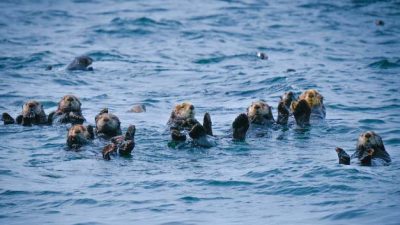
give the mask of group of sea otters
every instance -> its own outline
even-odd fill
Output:
[[[121,129],[121,122],[117,116],[109,112],[107,108],[100,111],[95,117],[95,128],[91,125],[84,126],[85,119],[82,114],[80,101],[75,95],[66,95],[59,102],[57,110],[47,116],[42,106],[38,101],[30,100],[23,105],[21,114],[14,118],[7,113],[2,113],[2,119],[5,125],[18,123],[24,126],[62,124],[68,123],[72,124],[67,133],[67,146],[72,149],[77,149],[90,142],[97,137],[106,139],[110,142],[102,149],[103,159],[110,160],[112,155],[130,155],[135,146],[134,138],[136,129],[134,125],[130,125],[123,136]],[[309,126],[312,120],[325,120],[326,111],[323,101],[323,97],[316,89],[310,89],[305,91],[297,98],[293,92],[283,94],[278,105],[278,117],[275,121],[272,112],[272,108],[263,100],[255,101],[247,108],[247,112],[237,116],[232,124],[232,131],[230,138],[237,141],[243,141],[250,136],[257,136],[258,132],[281,126],[286,126],[292,122],[301,127]],[[185,143],[189,136],[191,142],[200,147],[211,147],[216,144],[212,129],[212,122],[209,113],[205,113],[202,125],[195,117],[195,108],[191,103],[185,102],[175,106],[167,123],[172,141],[178,143]],[[391,161],[390,155],[386,151],[381,137],[373,131],[368,131],[361,134],[358,139],[355,151],[351,157],[341,148],[336,148],[340,164],[350,165],[350,158],[356,158],[361,166],[389,165]],[[80,56],[75,58],[73,62],[68,65],[67,70],[93,70],[90,66],[93,61],[89,56]],[[145,111],[144,107],[137,107],[139,112]]]

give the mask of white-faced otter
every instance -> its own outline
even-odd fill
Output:
[[[232,125],[233,131],[233,139],[238,140],[244,140],[249,129],[255,132],[257,136],[263,135],[260,132],[266,128],[271,127],[275,122],[272,113],[272,108],[264,101],[260,100],[253,102],[247,109],[247,114],[242,113],[235,119]]]
[[[39,125],[47,125],[48,123],[48,119],[42,105],[37,101],[33,100],[28,100],[23,106],[21,115],[17,116],[16,120],[7,113],[3,113],[2,115],[2,119],[5,125],[8,124],[14,124],[15,122],[24,126]]]
[[[169,120],[167,124],[171,132],[171,137],[173,141],[185,141],[187,132],[192,139],[194,143],[200,146],[205,147],[212,147],[215,143],[210,140],[209,136],[212,136],[212,124],[210,116],[208,113],[205,113],[202,126],[195,118],[195,113],[194,106],[190,103],[184,102],[184,103],[176,105],[172,112]]]
[[[109,138],[120,135],[122,134],[120,126],[120,121],[118,117],[113,114],[109,113],[107,108],[105,108],[95,117],[96,127],[96,134],[99,136],[106,137],[104,138]]]
[[[103,148],[102,154],[104,159],[109,160],[111,159],[110,155],[112,154],[116,154],[117,153],[121,155],[130,155],[135,146],[134,138],[136,130],[136,129],[134,125],[130,125],[125,135],[121,135],[111,138],[111,143],[107,145]]]
[[[389,165],[391,161],[390,155],[388,153],[385,149],[382,139],[379,135],[372,131],[368,131],[361,134],[358,139],[356,147],[356,150],[351,157],[352,158],[358,158],[360,165],[365,166]],[[339,160],[339,164],[343,164],[348,165],[350,164],[350,157],[343,149],[337,147],[336,150]]]
[[[92,64],[93,60],[93,59],[88,56],[84,55],[83,56],[79,56],[74,59],[67,67],[67,70],[73,71],[71,70],[77,70],[92,71],[93,69],[92,67],[88,67]]]
[[[62,98],[58,104],[58,107],[56,111],[49,114],[49,119],[48,117],[49,123],[57,122],[55,123],[63,123],[82,124],[85,120],[86,119],[82,116],[81,107],[81,103],[77,97],[73,95],[67,95]]]
[[[86,127],[80,124],[78,124],[73,126],[68,130],[67,139],[67,143],[68,147],[76,149],[80,147],[89,143],[90,143],[90,141],[94,139],[94,135],[93,128],[90,124]]]

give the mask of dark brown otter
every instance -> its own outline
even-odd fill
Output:
[[[92,67],[88,67],[92,64],[93,60],[93,59],[88,56],[84,55],[83,56],[79,56],[74,59],[67,67],[67,70],[73,71],[71,70],[77,70],[92,71],[93,69]]]
[[[82,124],[85,120],[85,119],[82,114],[81,107],[81,103],[79,99],[75,96],[73,95],[65,95],[60,101],[58,105],[58,109],[56,111],[49,114],[49,123],[53,123],[54,122],[59,123],[63,123]]]
[[[47,125],[48,121],[46,113],[45,113],[42,105],[37,101],[33,100],[28,100],[23,106],[21,115],[17,116],[16,120],[7,113],[3,113],[2,115],[2,119],[5,125],[8,124],[14,124],[15,122],[24,126],[39,125]]]
[[[194,142],[201,146],[206,147],[210,147],[214,145],[209,140],[206,135],[211,136],[213,135],[211,118],[209,114],[205,113],[203,120],[203,125],[195,119],[195,108],[191,103],[185,102],[184,103],[176,105],[171,113],[170,119],[167,124],[171,132],[171,137],[173,141],[183,141],[187,140],[186,133],[187,132]]]
[[[67,139],[67,143],[68,147],[76,149],[84,145],[89,143],[90,141],[94,139],[94,135],[93,128],[90,124],[86,127],[80,124],[78,124],[73,126],[68,130]]]
[[[135,126],[134,125],[130,125],[125,135],[121,135],[111,138],[111,143],[107,145],[103,148],[102,154],[104,159],[109,160],[111,159],[110,155],[112,154],[116,154],[117,153],[124,156],[129,155],[130,155],[135,146],[134,138],[136,130]]]
[[[113,114],[109,113],[107,108],[105,108],[95,117],[96,127],[96,134],[103,137],[107,138],[111,138],[122,134],[120,126],[120,121],[118,117]]]
[[[254,130],[261,128],[270,127],[275,123],[274,117],[273,119],[272,109],[265,101],[259,100],[252,103],[247,109],[247,113],[245,114],[243,113],[236,117],[232,124],[233,134],[233,140],[244,140],[249,129]]]
[[[379,135],[372,131],[368,131],[361,134],[358,139],[356,147],[356,150],[350,158],[357,158],[361,166],[389,165],[391,161],[391,157],[385,149],[382,139]],[[344,150],[340,148],[336,148],[338,155],[340,164],[344,164],[349,165],[350,163],[350,159],[347,154]]]

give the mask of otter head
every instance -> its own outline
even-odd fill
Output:
[[[371,149],[372,149],[376,151],[379,149],[384,149],[384,145],[381,137],[374,132],[372,131],[368,131],[363,133],[359,136],[357,143],[357,149],[359,152],[359,156],[364,157],[362,156],[367,155],[368,152],[367,151]]]
[[[77,112],[81,112],[81,103],[77,97],[73,95],[65,95],[60,101],[58,105],[58,111],[61,111],[62,113]]]
[[[172,113],[172,117],[180,119],[185,119],[183,120],[189,119],[193,119],[195,118],[195,114],[194,107],[191,103],[185,102],[177,105],[176,105]]]
[[[93,59],[88,56],[84,55],[82,56],[77,57],[68,65],[67,70],[92,70],[92,68],[87,66],[92,65]]]
[[[86,127],[82,125],[78,124],[73,126],[68,130],[67,139],[67,143],[68,147],[73,148],[78,148],[86,144],[92,139],[94,138],[93,127],[91,126]]]
[[[121,135],[120,121],[118,117],[110,113],[108,113],[108,109],[104,109],[95,117],[96,127],[96,132],[102,134],[103,134],[109,137],[113,137],[119,135]]]
[[[308,89],[310,90],[306,90],[303,94],[301,94],[299,98],[300,100],[305,99],[307,103],[308,103],[311,108],[316,107],[317,107],[323,104],[323,97],[317,90],[313,89]]]
[[[253,102],[248,108],[247,111],[247,115],[252,123],[263,123],[266,121],[264,120],[272,121],[273,119],[272,110],[270,106],[266,103],[265,102],[260,100],[260,101]]]
[[[43,108],[43,106],[38,102],[34,100],[30,100],[23,105],[22,113],[22,117],[24,118],[35,119],[42,117],[45,115]]]

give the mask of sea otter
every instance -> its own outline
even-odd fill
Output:
[[[95,117],[96,129],[96,134],[99,136],[107,138],[111,138],[122,134],[120,126],[120,121],[118,117],[113,114],[109,113],[107,108],[105,108]]]
[[[39,125],[44,125],[48,124],[48,119],[42,105],[37,101],[33,100],[28,100],[23,106],[21,115],[17,116],[16,120],[7,113],[3,113],[2,115],[2,119],[5,125],[10,124],[14,124],[15,122],[24,126]]]
[[[169,128],[171,133],[171,137],[173,141],[185,141],[187,132],[192,139],[194,143],[200,146],[205,147],[210,147],[214,146],[214,142],[209,137],[213,135],[212,130],[212,124],[211,119],[209,113],[205,113],[203,120],[203,125],[195,119],[195,111],[194,107],[191,103],[186,102],[176,105],[174,109],[172,110],[170,118],[167,124]]]
[[[275,121],[272,114],[272,107],[268,105],[264,100],[254,101],[247,109],[247,114],[242,113],[235,119],[232,125],[233,131],[233,139],[238,140],[244,140],[249,130],[257,136],[263,135],[262,132],[265,132],[265,128],[269,128],[275,124]]]
[[[135,146],[134,138],[136,129],[134,125],[130,125],[125,135],[121,135],[111,138],[111,143],[107,145],[103,148],[102,154],[104,159],[109,160],[111,159],[110,155],[112,154],[116,154],[117,153],[121,155],[130,155]]]
[[[88,67],[92,64],[93,60],[93,59],[88,56],[84,55],[76,57],[67,67],[67,70],[73,71],[71,70],[77,70],[92,71],[93,69],[92,67]]]
[[[313,89],[309,89],[304,92],[300,95],[298,99],[292,101],[290,105],[290,110],[295,118],[297,125],[301,126],[305,126],[310,125],[310,120],[315,121],[321,120],[325,119],[326,115],[326,110],[323,101],[323,97],[317,90]]]
[[[391,161],[391,157],[385,149],[382,139],[379,135],[372,131],[368,131],[361,134],[358,139],[356,147],[356,150],[351,157],[341,148],[337,147],[336,150],[339,160],[339,164],[350,165],[350,158],[358,158],[360,165],[365,166],[389,165]]]
[[[52,122],[61,123],[82,124],[85,120],[86,119],[82,116],[81,107],[81,103],[77,97],[73,95],[67,95],[62,98],[58,104],[58,107],[56,111],[49,114],[49,123],[54,123]]]
[[[71,127],[68,131],[67,138],[67,143],[68,147],[76,149],[84,145],[89,143],[90,141],[94,139],[94,135],[93,128],[90,124],[86,127],[80,124],[76,124]]]

